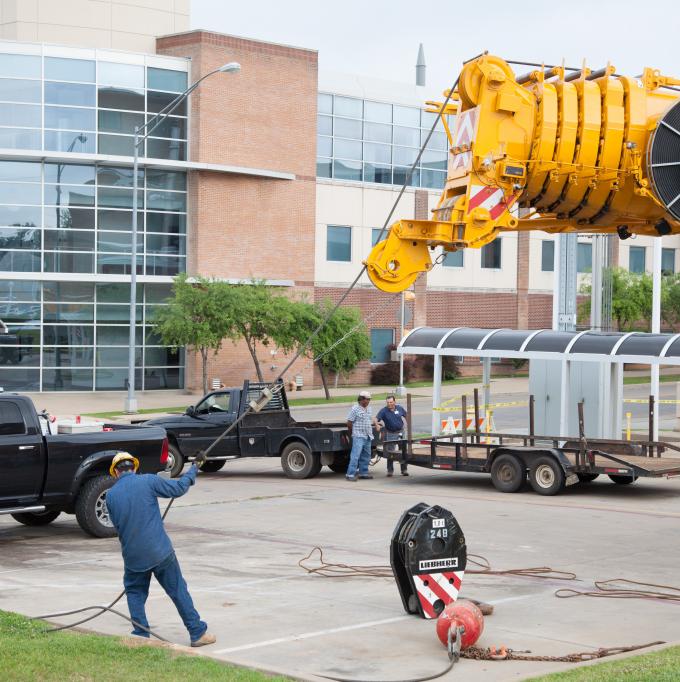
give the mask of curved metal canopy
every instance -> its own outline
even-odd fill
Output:
[[[619,362],[635,362],[645,364],[680,364],[680,334],[658,334],[638,332],[618,332],[534,330],[488,329],[464,327],[456,328],[418,327],[404,337],[398,347],[398,353],[418,355],[448,355],[478,357],[496,357],[530,359],[535,358]]]

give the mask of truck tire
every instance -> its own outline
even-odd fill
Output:
[[[28,526],[42,526],[47,525],[56,519],[60,515],[61,511],[46,511],[42,512],[24,512],[10,515],[18,522]]]
[[[491,476],[492,482],[496,489],[502,492],[511,493],[517,492],[523,485],[526,479],[525,468],[521,460],[513,455],[509,454],[501,454],[494,459],[491,468]]]
[[[589,483],[593,481],[599,477],[599,473],[576,473],[580,483]]]
[[[76,518],[83,531],[95,537],[102,538],[114,537],[117,533],[109,517],[106,505],[106,492],[115,484],[115,479],[108,475],[101,475],[87,480],[81,488],[75,503],[75,512]]]
[[[176,445],[170,442],[168,450],[168,457],[167,470],[172,478],[176,478],[180,476],[184,467],[185,461],[183,456]]]
[[[328,465],[328,468],[335,473],[340,474],[345,474],[349,465],[349,455],[345,455],[336,453],[334,457],[334,461]]]
[[[529,481],[532,488],[537,494],[549,496],[559,494],[565,487],[566,477],[563,469],[559,463],[552,457],[548,456],[541,456],[536,458],[532,463],[529,470]]]
[[[226,460],[208,460],[200,466],[200,471],[207,473],[213,473],[218,471],[224,467],[226,463]]]
[[[284,472],[287,477],[295,479],[304,479],[317,476],[321,469],[320,453],[312,453],[308,446],[301,442],[292,442],[284,447],[281,454],[281,465]]]
[[[610,473],[609,477],[615,484],[622,485],[628,485],[633,483],[637,480],[638,476],[634,476],[612,475]]]

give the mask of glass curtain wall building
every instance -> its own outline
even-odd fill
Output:
[[[318,100],[317,147],[317,177],[385,184],[403,185],[410,168],[416,159],[421,146],[427,138],[433,123],[438,117],[419,108],[324,93],[319,93]],[[409,186],[433,189],[443,189],[446,178],[448,140],[439,120],[437,126],[409,182]]]
[[[0,385],[4,390],[59,391],[88,390],[122,390],[126,388],[131,256],[133,133],[188,86],[188,60],[73,48],[0,43],[0,317],[9,333],[0,335]],[[185,105],[157,129],[139,152],[144,159],[139,177],[138,250],[137,389],[181,388],[184,384],[184,353],[162,345],[153,328],[153,311],[167,299],[173,275],[186,271],[187,173],[171,164],[187,160],[188,111]]]

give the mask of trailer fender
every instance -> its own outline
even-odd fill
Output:
[[[118,450],[104,450],[90,455],[81,462],[76,471],[70,489],[70,494],[71,498],[75,498],[86,480],[94,475],[108,475],[111,462]]]
[[[518,457],[524,464],[528,470],[536,457],[543,456],[552,456],[560,465],[567,476],[570,472],[572,464],[563,452],[557,449],[551,448],[533,448],[529,447],[525,448],[499,447],[492,452],[488,462],[489,470],[494,459],[501,454],[509,454]]]

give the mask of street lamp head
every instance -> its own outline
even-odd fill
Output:
[[[236,62],[229,62],[218,68],[217,70],[225,73],[236,72],[240,71],[241,67],[240,63]]]

